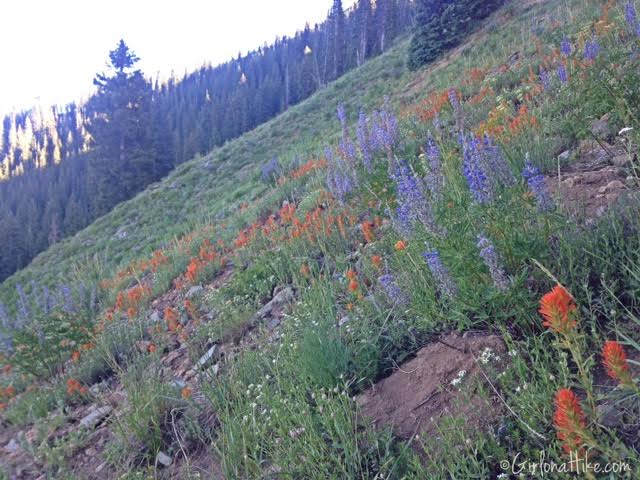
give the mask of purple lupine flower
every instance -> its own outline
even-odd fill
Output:
[[[378,278],[378,282],[382,287],[390,301],[395,305],[403,306],[408,303],[408,298],[400,288],[392,274],[384,274]]]
[[[637,13],[633,1],[629,0],[625,6],[625,18],[628,25],[629,29],[638,35],[640,35],[640,31],[639,30],[640,26],[637,19]]]
[[[460,103],[459,101],[457,92],[455,88],[449,88],[448,92],[448,96],[449,102],[453,109],[456,113],[459,111],[460,107]]]
[[[572,51],[572,47],[570,42],[568,38],[565,36],[562,41],[560,49],[563,56],[568,57],[571,55]]]
[[[281,172],[281,168],[278,159],[274,156],[268,163],[262,166],[262,179],[265,181],[270,181],[274,180],[279,176]]]
[[[370,140],[370,136],[366,114],[361,110],[359,117],[356,133],[360,150],[362,155],[363,165],[370,174],[372,170],[372,150]]]
[[[458,291],[457,287],[448,270],[442,262],[438,250],[431,250],[423,252],[423,256],[436,283],[437,288],[440,294],[445,297],[452,298],[456,296]]]
[[[345,104],[340,103],[337,108],[337,114],[343,133],[343,138],[349,137],[348,136],[348,127],[347,122],[346,111],[344,105]]]
[[[372,125],[372,132],[371,136],[372,144],[375,150],[385,151],[390,152],[394,146],[397,140],[398,132],[398,127],[397,118],[387,110],[383,109],[374,113]]]
[[[501,188],[516,185],[516,178],[504,157],[500,146],[495,144],[493,140],[489,135],[485,134],[483,145],[482,155],[484,166],[486,172],[492,172],[490,179],[493,183],[494,190],[497,191]]]
[[[480,256],[488,268],[495,287],[499,290],[504,292],[509,289],[510,282],[501,265],[501,260],[495,249],[495,248],[491,241],[484,235],[479,235],[477,245],[480,251]]]
[[[18,283],[16,286],[16,290],[18,294],[18,315],[22,322],[26,321],[29,316],[28,298],[24,291],[22,285]]]
[[[0,325],[1,325],[5,328],[10,328],[11,322],[11,320],[9,316],[3,303],[1,301],[0,303]]]
[[[522,177],[525,179],[530,190],[534,194],[538,206],[538,210],[542,212],[552,210],[554,207],[554,203],[547,190],[544,183],[544,177],[536,167],[531,164],[527,157],[524,168],[522,172]]]
[[[557,70],[558,77],[561,83],[566,84],[568,81],[568,74],[565,65],[561,63],[558,67]]]
[[[550,78],[549,73],[545,70],[541,70],[540,74],[539,76],[542,84],[545,91],[549,91],[551,87]]]
[[[425,152],[428,163],[428,171],[425,177],[425,182],[431,194],[431,197],[436,201],[440,201],[442,197],[445,179],[443,173],[442,168],[441,153],[439,148],[430,135],[425,146]]]
[[[433,119],[432,123],[435,130],[440,130],[442,125],[441,124],[440,118],[438,113],[436,113]]]
[[[487,204],[493,197],[493,193],[489,179],[484,167],[480,151],[481,147],[480,142],[475,136],[471,135],[468,138],[462,137],[463,153],[463,172],[475,202],[481,204]]]
[[[594,61],[598,55],[600,51],[600,46],[595,35],[590,40],[585,43],[584,52],[584,58],[589,61]]]
[[[10,354],[13,350],[13,340],[11,332],[14,328],[13,328],[11,320],[6,311],[4,306],[0,301],[0,345],[2,345],[2,349],[0,351],[5,350],[3,351]]]
[[[396,218],[394,224],[399,224],[403,234],[418,223],[422,224],[430,233],[440,236],[445,234],[445,230],[438,225],[436,221],[430,204],[425,193],[423,183],[418,179],[405,162],[398,164],[392,177],[396,185],[398,206],[396,213]]]
[[[89,304],[90,312],[94,312],[96,311],[97,303],[97,289],[95,285],[93,285],[90,294]]]
[[[329,190],[340,203],[344,203],[348,194],[354,189],[357,183],[352,169],[347,166],[342,159],[342,158],[334,156],[330,148],[326,147],[325,150],[325,155],[328,163],[327,174],[327,186]]]
[[[349,165],[354,165],[356,160],[356,147],[353,142],[352,143],[350,139],[346,138],[341,140],[339,144],[339,150],[343,157]]]
[[[50,312],[52,305],[52,301],[50,293],[48,287],[45,285],[42,286],[41,301],[41,308],[44,314],[46,315]]]
[[[60,293],[63,300],[62,304],[62,308],[65,313],[69,314],[75,312],[75,307],[71,289],[67,284],[60,286]]]

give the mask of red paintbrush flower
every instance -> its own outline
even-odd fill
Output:
[[[563,286],[558,284],[551,291],[544,295],[540,301],[540,307],[539,311],[544,318],[543,325],[549,328],[556,333],[566,334],[575,328],[576,324],[575,314],[577,309],[572,297],[569,293]]]
[[[574,452],[582,448],[586,422],[585,416],[577,397],[570,389],[564,388],[557,392],[555,398],[555,405],[554,424],[557,431],[557,437],[563,443],[562,447],[566,453]]]
[[[627,360],[626,352],[621,344],[615,341],[609,340],[604,343],[602,352],[603,360],[603,364],[605,367],[608,375],[612,378],[618,380],[621,384],[629,386],[633,385],[631,374]]]

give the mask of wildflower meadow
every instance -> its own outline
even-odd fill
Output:
[[[53,478],[287,478],[304,479],[545,478],[543,471],[516,471],[514,465],[546,463],[557,469],[546,478],[638,478],[640,467],[639,415],[640,411],[640,222],[638,146],[640,142],[640,29],[634,1],[552,0],[545,2],[507,2],[458,50],[422,71],[386,78],[407,42],[326,88],[336,102],[313,97],[282,116],[288,124],[269,123],[218,152],[216,158],[278,142],[281,151],[259,150],[258,161],[245,166],[241,156],[233,157],[240,172],[234,197],[179,185],[185,179],[227,182],[222,168],[204,178],[206,158],[197,159],[144,195],[149,202],[172,202],[162,223],[145,223],[137,234],[144,247],[132,254],[86,255],[55,277],[36,277],[38,263],[1,287],[0,416],[7,442],[13,438],[35,470]],[[181,225],[197,203],[204,213]],[[349,82],[359,82],[358,92],[345,93]],[[141,205],[127,202],[113,216]]]

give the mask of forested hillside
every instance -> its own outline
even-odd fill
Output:
[[[127,155],[122,157],[113,132],[100,136],[94,128],[96,95],[85,103],[47,109],[37,108],[5,116],[0,127],[0,180],[0,231],[0,243],[6,246],[0,253],[0,281],[27,264],[33,257],[48,246],[74,233],[164,175],[174,167],[252,129],[311,95],[348,71],[390,48],[395,38],[411,27],[414,7],[410,0],[361,0],[345,11],[340,0],[335,0],[325,21],[302,29],[290,38],[284,37],[215,67],[208,65],[181,78],[171,78],[164,83],[135,76],[135,61],[126,68],[130,77],[123,85],[112,84],[106,91],[137,92],[136,108],[127,112],[127,102],[120,106],[110,100],[99,108],[100,114],[119,119],[124,128],[136,127],[123,145]]]

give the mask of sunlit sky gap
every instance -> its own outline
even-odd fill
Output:
[[[113,49],[122,37],[141,59],[139,66],[147,77],[166,79],[174,72],[179,77],[205,64],[215,65],[272,41],[278,36],[292,35],[308,22],[312,25],[323,20],[331,7],[332,0],[173,0],[142,1],[138,0],[4,0],[0,4],[0,113],[28,108],[36,104],[51,105],[84,99],[93,92],[92,80],[96,73],[104,70],[109,50]],[[343,0],[344,9],[351,6],[356,0]]]

